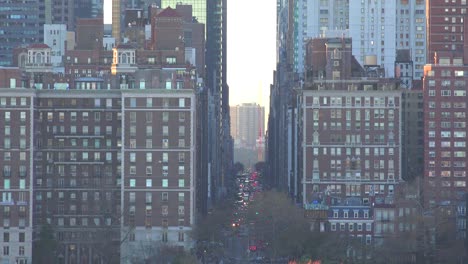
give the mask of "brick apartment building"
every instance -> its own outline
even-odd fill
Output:
[[[188,248],[193,245],[190,235],[195,219],[196,164],[197,108],[197,78],[196,65],[187,64],[184,56],[185,48],[175,49],[160,48],[156,45],[153,50],[146,50],[127,44],[119,44],[111,52],[98,48],[70,50],[64,56],[65,73],[54,73],[50,64],[50,47],[43,44],[34,44],[25,49],[26,61],[21,67],[0,68],[0,126],[4,127],[0,144],[0,165],[3,171],[3,182],[0,186],[1,199],[0,230],[2,237],[2,258],[8,259],[10,263],[32,263],[32,244],[43,225],[50,225],[58,242],[55,258],[64,263],[142,263],[145,256],[142,252],[165,244]],[[166,45],[172,45],[180,47],[180,38],[170,38]],[[170,16],[176,14],[170,9]],[[166,16],[163,10],[159,15]]]
[[[310,41],[308,45],[308,68],[307,76],[302,90],[300,90],[302,133],[302,161],[304,174],[302,180],[302,198],[304,206],[318,202],[334,208],[339,212],[339,221],[332,216],[329,220],[336,231],[356,231],[356,220],[369,225],[369,231],[374,231],[373,223],[374,205],[387,212],[386,207],[392,210],[394,193],[401,180],[401,121],[401,93],[396,80],[380,78],[379,68],[374,66],[360,66],[351,54],[351,40],[347,38],[318,38]],[[345,211],[356,212],[358,219],[353,219],[354,213],[348,217],[342,217]],[[370,244],[372,239],[364,232],[365,241]],[[367,208],[367,220],[364,216],[362,208]],[[330,211],[329,215],[336,215]]]

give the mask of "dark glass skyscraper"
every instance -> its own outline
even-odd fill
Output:
[[[7,66],[11,64],[12,56],[12,50],[17,47],[23,45],[27,45],[33,43],[39,43],[43,41],[43,26],[45,19],[43,9],[44,11],[44,2],[37,0],[27,0],[23,2],[4,0],[0,0],[0,66]]]
[[[207,161],[207,167],[202,170],[200,174],[207,177],[208,186],[208,201],[214,201],[225,192],[224,183],[224,176],[228,173],[232,160],[232,139],[230,133],[229,89],[226,80],[226,73],[227,15],[227,0],[162,0],[161,4],[163,8],[170,7],[175,8],[178,3],[192,5],[194,17],[201,23],[204,23],[206,28],[206,46],[205,53],[206,73],[204,77],[205,83],[206,103],[201,106],[206,114],[206,122],[201,126],[206,129],[203,134],[207,143],[208,149],[201,154]]]

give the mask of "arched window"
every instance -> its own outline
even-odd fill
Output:
[[[127,60],[127,54],[126,53],[122,53],[121,58],[121,63],[123,64],[127,64],[128,63]]]
[[[38,52],[35,56],[36,56],[36,60],[35,63],[39,64],[43,63],[43,57],[42,53]]]

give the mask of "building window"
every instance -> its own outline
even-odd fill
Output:
[[[178,182],[178,187],[185,187],[185,180],[183,179],[179,179]]]

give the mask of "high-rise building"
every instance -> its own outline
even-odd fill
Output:
[[[1,77],[0,86],[7,89],[0,89],[0,104],[2,108],[0,121],[2,141],[0,145],[0,152],[3,157],[0,161],[0,167],[2,171],[2,185],[0,189],[2,193],[0,204],[0,232],[3,236],[2,243],[2,261],[8,263],[20,263],[24,264],[32,262],[33,216],[35,199],[33,194],[34,146],[33,136],[36,132],[32,126],[34,115],[32,109],[34,102],[34,91],[22,89],[22,91],[6,96],[7,92],[21,87],[21,72],[18,68],[0,67]]]
[[[397,32],[395,23],[396,19],[396,1],[351,1],[349,7],[349,34],[353,39],[353,54],[361,65],[377,65],[383,68],[386,77],[394,77],[394,66],[396,54],[396,49],[395,45]]]
[[[426,13],[426,5],[424,0],[407,1],[403,0],[396,1],[396,18],[395,25],[396,25],[395,32],[396,36],[395,43],[395,48],[398,56],[398,50],[405,50],[409,51],[409,56],[406,56],[406,60],[412,62],[411,68],[413,73],[411,76],[413,80],[420,80],[423,75],[423,68],[426,62],[425,42],[426,40],[426,21],[425,17]],[[410,84],[412,83],[408,81],[406,85]],[[409,88],[412,86],[407,86],[405,88]]]
[[[427,9],[426,13],[427,19],[427,62],[431,64],[435,62],[434,58],[436,52],[447,51],[461,53],[465,53],[467,57],[468,55],[466,51],[466,31],[464,31],[466,22],[467,4],[465,0],[457,1],[433,0],[427,2]]]
[[[354,52],[357,60],[362,64],[369,64],[370,60],[366,62],[366,56],[372,56],[372,63],[381,66],[385,66],[385,73],[388,78],[394,75],[394,63],[397,50],[404,49],[410,51],[410,57],[405,59],[413,62],[412,69],[414,73],[411,78],[420,79],[422,75],[422,69],[425,62],[424,41],[426,37],[425,30],[425,1],[421,0],[413,1],[365,1],[331,0],[322,1],[314,0],[295,1],[294,16],[294,68],[297,73],[304,73],[305,46],[307,39],[318,37],[352,37]]]
[[[0,124],[3,128],[0,146],[0,167],[3,171],[1,194],[0,232],[2,236],[2,252],[8,252],[1,257],[11,262],[31,263],[32,242],[41,243],[39,233],[42,226],[50,225],[57,244],[56,252],[47,252],[53,259],[65,263],[141,263],[145,261],[142,250],[150,248],[154,254],[160,244],[189,248],[194,244],[190,235],[198,210],[196,206],[197,158],[199,121],[197,88],[202,87],[195,65],[187,65],[186,49],[179,37],[183,31],[182,19],[176,22],[179,26],[175,32],[168,31],[174,24],[159,24],[159,32],[169,36],[152,50],[134,47],[128,44],[119,44],[110,51],[99,45],[87,45],[95,42],[102,43],[102,32],[88,30],[96,19],[82,19],[77,36],[78,50],[65,50],[63,57],[64,71],[56,72],[52,65],[53,48],[46,44],[36,43],[17,50],[18,67],[0,67]],[[47,27],[51,36],[50,43],[60,45],[61,37],[54,38],[55,34],[63,35],[64,25]],[[160,13],[160,21],[172,17],[174,10],[168,9]],[[201,34],[203,40],[203,31],[193,31]]]
[[[256,142],[259,138],[263,137],[264,132],[264,107],[261,106],[255,103],[243,103],[243,104],[230,107],[231,119],[231,134],[234,140],[234,146],[237,147],[252,148],[252,149],[256,147]]]
[[[181,2],[185,5],[192,5],[193,15],[198,22],[205,24],[206,31],[205,54],[205,66],[204,85],[206,89],[202,91],[204,104],[201,109],[204,120],[202,126],[207,130],[202,134],[203,140],[208,143],[203,145],[209,146],[207,150],[201,150],[205,153],[199,155],[202,159],[206,159],[206,162],[202,161],[204,167],[199,175],[207,175],[212,190],[208,191],[208,201],[215,202],[218,198],[226,193],[224,176],[229,172],[232,165],[232,139],[230,135],[229,89],[227,82],[227,65],[226,61],[227,35],[227,0],[187,0]],[[182,1],[162,0],[161,4],[163,8],[170,6],[174,8]]]
[[[426,180],[425,198],[428,205],[435,207],[441,204],[448,205],[461,198],[463,193],[468,191],[466,176],[467,172],[466,167],[466,136],[467,132],[466,119],[467,114],[466,85],[468,79],[465,74],[468,70],[468,67],[463,64],[463,57],[450,52],[436,52],[435,64],[427,64],[424,69],[424,108],[425,118],[424,140],[425,144],[424,159],[424,176]]]
[[[112,35],[115,39],[115,43],[118,44],[121,42],[121,22],[122,20],[121,15],[122,11],[121,8],[121,0],[112,0]]]
[[[75,9],[75,5],[74,0],[51,0],[50,2],[46,1],[45,6],[46,4],[45,13],[45,22],[48,24],[63,24],[67,25],[67,30],[74,30],[75,24],[75,14],[74,16]],[[50,4],[50,7],[47,6]]]
[[[361,67],[351,55],[351,38],[321,38],[310,40],[312,55],[307,57],[307,64],[316,66],[308,74],[301,93],[301,124],[303,137],[301,143],[303,155],[302,200],[303,205],[311,204],[314,200],[329,205],[339,200],[351,197],[358,198],[362,204],[392,204],[395,191],[401,180],[401,99],[398,83],[393,79],[380,78],[373,72]]]
[[[90,18],[103,17],[103,7],[104,1],[102,0],[75,0],[74,3],[75,6],[74,11],[75,18]]]
[[[32,43],[39,43],[43,41],[43,30],[42,26],[45,22],[43,8],[44,10],[44,1],[32,0],[26,1],[27,3],[16,1],[0,0],[0,6],[2,7],[0,11],[0,41],[1,45],[0,52],[0,66],[6,66],[11,65],[12,59],[13,49],[21,45],[25,45],[26,46]]]
[[[68,31],[65,24],[44,24],[44,44],[48,45],[52,49],[51,62],[54,66],[63,66],[62,61],[64,55],[67,48],[69,49],[74,47],[67,46],[71,44],[67,40]]]
[[[192,6],[193,14],[193,16],[198,22],[206,25],[207,23],[207,1],[209,0],[186,0],[182,1],[178,0],[161,0],[161,8],[171,7],[175,9],[178,4],[190,5]]]

